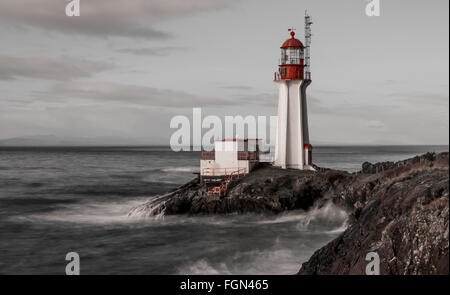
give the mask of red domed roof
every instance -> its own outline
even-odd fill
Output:
[[[303,48],[303,45],[301,41],[295,38],[294,39],[295,33],[296,32],[291,31],[291,38],[285,41],[280,48],[297,47]]]

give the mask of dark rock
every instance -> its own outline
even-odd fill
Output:
[[[324,247],[315,252],[309,260],[302,265],[299,274],[365,274],[365,268],[368,262],[364,260],[368,252],[376,252],[380,258],[380,274],[449,274],[449,186],[448,153],[436,154],[428,154],[399,162],[392,165],[371,165],[365,164],[366,173],[373,173],[373,167],[385,167],[384,171],[373,175],[360,174],[353,184],[357,190],[365,190],[366,200],[355,208],[349,219],[349,226],[344,233]]]
[[[344,183],[347,178],[349,182],[353,175],[340,171],[332,171],[320,172],[293,170],[285,170],[270,166],[262,166],[246,176],[230,184],[227,196],[220,198],[208,195],[206,186],[195,180],[166,195],[158,198],[157,202],[153,199],[146,203],[133,209],[129,215],[148,216],[183,214],[218,214],[241,213],[278,213],[288,210],[302,209],[306,210],[310,208],[317,202],[324,202],[336,198],[335,203],[351,208],[352,204],[347,204],[336,195],[333,186],[338,183]]]

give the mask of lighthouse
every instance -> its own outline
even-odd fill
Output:
[[[275,152],[275,165],[284,169],[289,168],[304,170],[314,170],[312,163],[312,146],[310,143],[308,125],[307,102],[306,92],[307,88],[311,83],[310,60],[311,24],[312,24],[311,17],[305,12],[305,44],[295,37],[295,33],[293,29],[289,29],[290,33],[290,38],[283,43],[281,47],[281,57],[279,63],[278,70],[275,74],[274,81],[278,89],[278,119],[277,134]]]

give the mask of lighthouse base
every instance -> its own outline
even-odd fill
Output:
[[[274,166],[279,167],[283,169],[294,169],[301,170],[316,171],[316,170],[313,166],[309,165],[302,165],[304,166],[296,165],[287,165],[284,167],[281,166],[276,164],[275,162]]]
[[[275,82],[279,89],[277,139],[275,153],[275,165],[284,169],[288,168],[293,169],[308,170],[312,170],[312,147],[309,142],[308,120],[307,115],[306,90],[312,80],[277,80]]]

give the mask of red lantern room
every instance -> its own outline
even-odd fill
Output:
[[[291,38],[285,41],[280,48],[281,48],[281,57],[279,67],[279,71],[280,72],[276,73],[275,80],[303,80],[304,62],[304,47],[301,41],[295,38],[294,39],[295,33],[292,29],[289,29]]]

